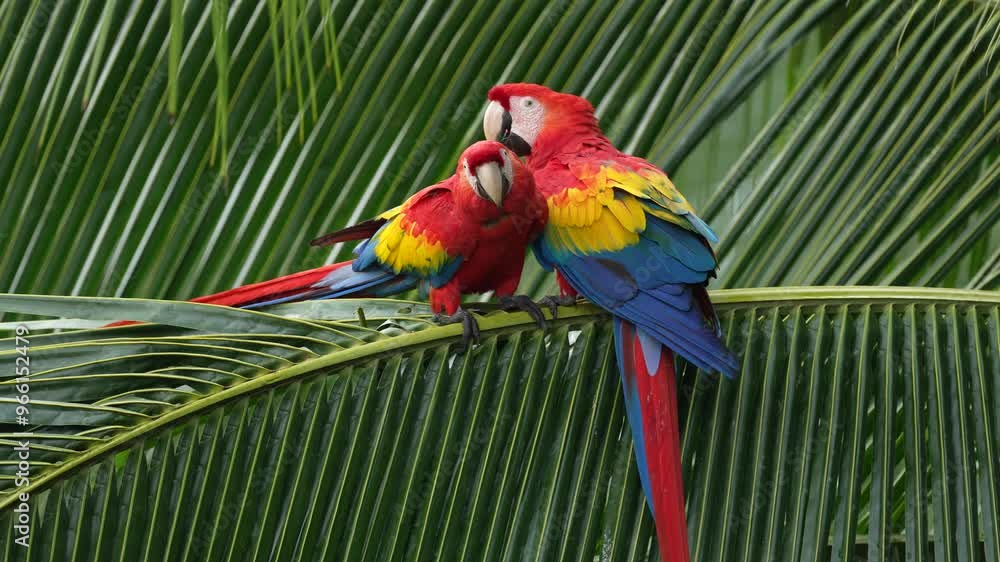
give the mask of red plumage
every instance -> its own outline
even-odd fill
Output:
[[[196,298],[193,302],[239,307],[322,298],[385,296],[408,290],[419,284],[429,285],[432,311],[453,314],[459,309],[463,294],[494,291],[497,296],[512,296],[519,282],[527,247],[543,228],[547,217],[546,202],[535,189],[531,174],[517,158],[499,142],[482,141],[472,145],[463,152],[454,175],[413,195],[402,205],[375,218],[316,239],[311,244],[322,245],[368,238],[355,260],[333,264]],[[480,174],[493,173],[501,192],[492,195],[483,186],[486,181]],[[383,235],[383,228],[392,229],[392,235]],[[500,205],[490,198],[495,195]]]
[[[561,294],[567,296],[583,295],[616,315],[616,345],[641,476],[656,523],[661,558],[666,562],[686,562],[690,559],[685,512],[673,353],[666,343],[672,341],[673,349],[687,358],[732,374],[739,366],[718,337],[716,316],[703,284],[714,275],[715,258],[707,239],[716,238],[660,170],[643,159],[620,152],[601,131],[592,105],[585,99],[534,84],[507,84],[491,88],[483,130],[528,157],[526,162],[534,175],[537,188],[560,214],[560,222],[550,224],[535,246],[541,263],[555,269]],[[645,221],[632,221],[627,206],[628,201],[644,207]],[[635,231],[641,235],[618,246],[607,246],[605,240],[625,240]],[[598,232],[612,221],[621,230]],[[619,206],[611,208],[608,188]],[[668,236],[676,242],[658,245]],[[641,333],[635,322],[647,323]]]
[[[531,241],[541,232],[547,218],[547,207],[543,197],[535,190],[532,175],[518,159],[499,143],[481,140],[464,151],[454,174],[442,182],[421,190],[400,207],[399,218],[400,226],[409,236],[421,237],[431,244],[439,244],[450,259],[460,259],[461,263],[450,278],[437,285],[433,280],[433,272],[408,271],[431,280],[430,299],[432,311],[454,314],[460,306],[462,295],[493,291],[496,296],[513,296],[519,282],[526,252]],[[479,181],[475,171],[485,164],[494,164],[501,168],[507,165],[512,176],[508,191],[499,206],[479,192],[469,181]],[[372,237],[372,244],[382,244],[380,236]],[[406,273],[406,269],[396,268],[397,273]]]
[[[682,472],[680,430],[678,421],[677,388],[673,356],[669,350],[664,347],[653,372],[649,372],[642,342],[631,323],[622,323],[622,356],[619,360],[625,372],[625,378],[634,381],[640,408],[652,497],[647,498],[653,509],[662,562],[686,562],[690,559]]]
[[[191,302],[236,307],[242,307],[260,302],[270,301],[301,293],[314,285],[325,277],[331,272],[342,267],[351,265],[353,261],[345,261],[300,272],[265,281],[242,286],[217,293],[192,299]]]

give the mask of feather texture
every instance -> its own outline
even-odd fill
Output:
[[[689,557],[681,460],[680,434],[677,413],[676,380],[672,353],[652,337],[623,320],[615,318],[615,341],[627,412],[642,483],[647,500],[657,522],[657,535],[663,562],[687,562]]]
[[[558,236],[550,237],[549,230],[533,244],[537,259],[549,268],[554,267],[581,294],[616,315],[632,322],[703,370],[722,372],[732,377],[739,369],[735,356],[726,348],[720,337],[714,310],[696,296],[714,271],[715,259],[710,249],[695,234],[657,218],[648,218],[647,229],[637,236],[636,243],[617,250],[606,250],[584,253],[567,247]]]
[[[197,301],[253,308],[298,300],[352,297],[379,297],[392,295],[418,287],[429,288],[432,309],[436,312],[456,313],[463,294],[493,291],[499,295],[511,295],[517,287],[527,247],[541,231],[548,214],[544,199],[535,190],[531,175],[501,143],[482,141],[465,149],[453,175],[439,183],[420,190],[401,205],[380,214],[375,218],[315,239],[313,246],[366,238],[354,249],[356,259],[202,297]],[[491,162],[508,166],[509,192],[504,195],[501,205],[478,196],[463,170],[473,169]]]
[[[488,98],[504,107],[511,132],[528,126],[514,99],[530,98],[533,107],[541,105],[543,124],[531,144],[528,164],[549,208],[550,222],[533,246],[537,259],[548,270],[556,269],[560,290],[567,295],[581,294],[614,315],[619,366],[644,490],[655,518],[662,560],[672,562],[687,562],[689,558],[684,512],[673,351],[701,369],[735,376],[739,369],[738,362],[722,341],[719,323],[705,289],[718,264],[711,246],[718,238],[664,173],[647,161],[618,151],[601,131],[591,104],[578,96],[556,92],[536,84],[506,84],[491,88]]]

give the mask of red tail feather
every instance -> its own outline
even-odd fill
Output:
[[[652,508],[656,526],[660,554],[662,562],[690,562],[685,506],[676,380],[672,351],[650,338],[644,338],[630,323],[619,320],[619,357],[630,420],[635,440],[641,439],[642,447],[636,442],[636,452],[640,468],[648,480],[647,498]]]
[[[664,347],[655,376],[637,376],[637,386],[642,403],[647,457],[652,488],[654,512],[660,553],[663,562],[690,562],[682,472],[680,435],[673,354]],[[639,361],[644,361],[640,341],[635,338],[636,356]]]
[[[319,281],[332,271],[344,266],[348,266],[353,262],[345,261],[256,283],[238,287],[214,294],[191,299],[191,302],[236,307],[241,307],[260,302],[273,300],[300,294],[305,295],[309,293],[313,285]],[[115,327],[141,323],[127,320],[108,324],[103,327]]]
[[[238,307],[245,306],[259,302],[268,301],[290,296],[308,291],[313,285],[332,271],[352,263],[350,260],[288,275],[270,280],[242,286],[214,294],[192,299],[192,302]]]

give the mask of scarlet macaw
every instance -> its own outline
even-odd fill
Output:
[[[525,309],[543,327],[545,323],[540,309],[529,297],[514,294],[520,279],[523,263],[530,242],[540,233],[547,216],[546,202],[534,188],[532,176],[518,158],[497,141],[480,141],[467,148],[461,156],[454,175],[413,195],[401,205],[360,224],[318,238],[311,243],[315,246],[368,238],[356,247],[354,261],[338,263],[194,299],[198,302],[248,308],[293,301],[347,297],[386,296],[410,290],[421,284],[429,285],[431,308],[442,323],[463,322],[466,342],[478,338],[478,327],[472,315],[461,308],[461,295],[493,291],[505,309]]]
[[[673,351],[701,369],[735,376],[740,365],[722,341],[719,323],[705,288],[716,269],[716,258],[710,244],[718,239],[662,171],[647,161],[618,151],[600,130],[592,105],[582,97],[556,92],[536,84],[508,84],[491,88],[484,121],[486,139],[499,140],[524,157],[534,175],[536,186],[546,199],[550,216],[546,227],[533,246],[535,256],[544,267],[556,270],[562,296],[544,299],[550,305],[574,302],[578,292],[614,315],[614,331],[626,405],[642,484],[656,523],[661,558],[666,562],[688,561],[690,556],[684,507]]]

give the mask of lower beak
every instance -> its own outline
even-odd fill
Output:
[[[529,156],[531,153],[531,146],[520,136],[514,133],[509,133],[506,137],[500,141],[514,152],[517,156],[522,157]]]
[[[490,200],[498,207],[502,207],[503,200],[509,189],[509,181],[502,171],[499,165],[493,161],[479,166],[475,169],[475,178],[476,184],[474,187],[480,196]]]

